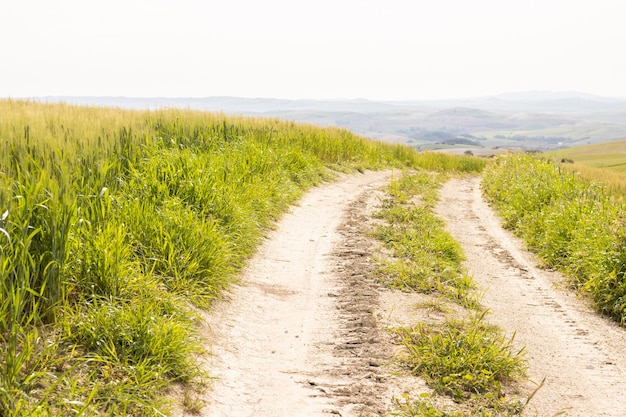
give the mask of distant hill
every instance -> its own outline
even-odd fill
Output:
[[[596,168],[603,168],[618,172],[626,172],[626,140],[616,141],[583,146],[579,146],[550,152],[548,155],[557,159],[571,161]]]
[[[233,114],[273,117],[326,126],[338,126],[378,140],[409,143],[419,148],[432,149],[458,147],[480,148],[487,152],[494,148],[548,150],[579,145],[626,139],[626,98],[610,98],[575,92],[519,92],[470,99],[415,101],[374,101],[365,99],[343,100],[289,100],[285,99],[224,97],[189,98],[71,97],[35,97],[34,100],[136,109],[186,108]]]
[[[134,97],[93,97],[55,96],[53,97],[37,97],[36,100],[52,102],[65,102],[83,105],[107,106],[125,108],[188,108],[211,111],[221,111],[231,113],[237,112],[244,113],[270,113],[288,111],[321,111],[325,112],[340,111],[371,112],[385,111],[394,108],[394,105],[383,102],[377,102],[364,99],[344,100],[293,100],[269,98],[246,98],[222,96],[199,98],[182,98],[154,97],[150,98]]]

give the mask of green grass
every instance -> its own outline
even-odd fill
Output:
[[[566,159],[570,159],[577,163],[595,168],[603,168],[617,172],[626,172],[626,141],[617,141],[583,146],[579,146],[545,153],[545,157],[552,157],[557,160]]]
[[[519,154],[512,154],[500,158],[484,172],[483,187],[484,193],[494,204],[504,221],[504,225],[523,237],[531,249],[537,253],[547,266],[561,270],[571,278],[572,286],[591,295],[599,311],[614,318],[623,326],[626,322],[626,231],[624,217],[626,209],[622,200],[618,198],[605,186],[550,160]]]
[[[500,330],[485,323],[484,313],[469,319],[451,319],[443,324],[419,323],[413,327],[398,330],[404,344],[408,349],[408,357],[404,360],[412,373],[424,375],[436,392],[450,396],[457,401],[468,399],[477,394],[485,398],[494,400],[494,405],[502,396],[502,383],[516,379],[524,374],[523,356],[521,351],[514,352],[511,343],[502,336]]]
[[[562,160],[573,161],[573,164],[565,164],[565,169],[578,173],[589,180],[599,182],[606,186],[611,192],[622,197],[626,197],[626,141],[616,141],[591,145],[581,146],[545,153],[544,156],[558,162]]]
[[[395,399],[395,406],[396,410],[391,413],[392,416],[413,417],[465,417],[462,412],[451,410],[442,410],[442,407],[433,404],[432,400],[427,396],[415,399],[407,394],[405,394],[402,399]]]
[[[276,219],[310,187],[333,178],[336,171],[352,172],[389,167],[424,167],[431,170],[480,171],[486,163],[483,159],[416,152],[410,147],[373,142],[341,129],[316,127],[277,120],[234,117],[185,110],[129,111],[3,100],[0,109],[0,416],[62,415],[114,415],[159,416],[168,412],[163,390],[172,383],[199,384],[205,377],[194,360],[203,350],[196,329],[195,307],[207,309],[233,281],[268,229]]]
[[[379,280],[389,286],[403,290],[431,293],[436,292],[470,306],[475,303],[471,279],[464,274],[461,265],[464,256],[460,246],[444,229],[444,223],[432,213],[432,209],[438,198],[437,191],[445,175],[422,171],[404,175],[390,183],[388,190],[388,198],[384,201],[382,209],[375,216],[386,221],[372,231],[372,235],[386,246],[394,256],[390,259],[380,258],[377,274]]]
[[[388,186],[387,195],[377,216],[382,221],[371,234],[384,244],[386,251],[377,261],[377,279],[389,287],[432,295],[431,302],[422,303],[421,308],[435,308],[449,318],[444,321],[421,321],[411,326],[391,330],[398,336],[398,342],[407,350],[400,360],[406,370],[425,379],[436,395],[448,397],[460,404],[457,408],[443,406],[424,398],[415,399],[408,396],[396,401],[396,409],[391,415],[406,416],[506,416],[519,415],[524,408],[519,401],[504,398],[503,386],[524,376],[525,361],[523,351],[514,351],[510,341],[504,338],[500,329],[487,323],[472,278],[467,275],[462,265],[464,255],[460,246],[444,228],[443,222],[432,211],[438,199],[438,190],[448,175],[422,171],[405,173]],[[447,306],[443,299],[465,307],[463,314]]]

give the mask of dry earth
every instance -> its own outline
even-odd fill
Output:
[[[421,379],[401,375],[391,360],[397,350],[386,327],[408,323],[416,319],[415,304],[425,296],[396,292],[380,287],[371,280],[373,242],[363,235],[372,221],[370,214],[383,195],[378,190],[395,174],[389,171],[343,176],[340,181],[315,188],[280,221],[245,271],[240,285],[235,286],[205,317],[205,332],[209,353],[203,364],[214,378],[203,399],[206,405],[198,415],[208,416],[379,416],[389,410],[392,397],[408,391],[415,393],[428,391]],[[565,409],[570,416],[625,416],[626,412],[624,372],[626,364],[622,354],[626,343],[623,331],[595,314],[574,296],[558,289],[561,277],[535,267],[535,262],[500,226],[490,209],[481,199],[478,179],[451,180],[443,189],[439,213],[448,223],[449,229],[463,245],[468,258],[467,266],[479,285],[485,289],[484,304],[492,310],[491,320],[515,335],[518,346],[526,345],[531,380],[546,382],[533,400],[528,415],[550,416]],[[529,381],[526,392],[535,389]],[[177,415],[190,415],[178,410]]]

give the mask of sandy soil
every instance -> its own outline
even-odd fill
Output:
[[[393,176],[392,171],[344,176],[339,182],[321,186],[313,190],[281,220],[247,268],[240,283],[205,316],[205,335],[210,353],[203,364],[215,378],[205,397],[201,416],[380,416],[389,410],[392,397],[408,391],[414,394],[427,391],[423,381],[397,372],[391,359],[398,350],[385,328],[415,320],[415,306],[424,296],[387,290],[372,282],[370,257],[376,245],[363,234],[373,221],[370,214],[383,195],[377,190]],[[626,339],[623,331],[591,312],[584,302],[559,289],[562,278],[535,266],[536,262],[503,230],[487,205],[481,200],[478,179],[452,180],[444,187],[438,213],[448,221],[448,228],[463,245],[468,258],[467,266],[480,286],[485,289],[484,304],[492,311],[491,320],[515,336],[515,343],[526,348],[530,363],[529,376],[534,381],[547,380],[531,403],[528,415],[549,416],[564,410],[571,416],[626,416],[626,360],[623,355]],[[523,388],[527,393],[535,389],[531,381]]]
[[[595,314],[584,300],[579,299],[571,292],[563,289],[566,285],[561,275],[538,267],[538,263],[529,253],[524,251],[520,242],[502,229],[499,221],[481,197],[479,178],[453,179],[442,188],[438,214],[447,222],[449,230],[463,246],[468,260],[466,264],[475,281],[484,291],[483,304],[491,310],[490,321],[499,325],[511,335],[515,334],[515,342],[518,347],[525,346],[529,367],[529,378],[538,383],[545,379],[545,383],[533,399],[527,415],[551,416],[562,411],[569,416],[626,416],[626,332],[607,320]]]

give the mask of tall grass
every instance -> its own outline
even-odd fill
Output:
[[[600,168],[589,166],[577,162],[574,164],[567,164],[562,167],[566,170],[575,173],[588,180],[594,182],[601,184],[606,190],[613,195],[622,199],[622,200],[626,199],[626,173],[612,170],[607,168]]]
[[[602,184],[595,182],[552,161],[521,154],[512,154],[500,158],[484,172],[483,189],[487,197],[494,203],[504,220],[504,225],[512,229],[526,240],[530,248],[536,252],[546,264],[565,272],[571,277],[572,285],[588,293],[592,296],[599,311],[612,317],[622,324],[626,324],[626,222],[624,203],[610,192]]]
[[[192,358],[201,350],[190,305],[206,308],[235,277],[255,248],[266,228],[309,187],[333,177],[333,171],[363,170],[394,166],[427,166],[434,169],[481,170],[484,160],[418,153],[409,147],[373,142],[340,129],[324,129],[272,119],[253,119],[182,110],[130,111],[8,100],[0,101],[0,385],[0,416],[105,414],[110,415],[160,415],[168,409],[157,394],[172,381],[189,382],[202,376]]]

